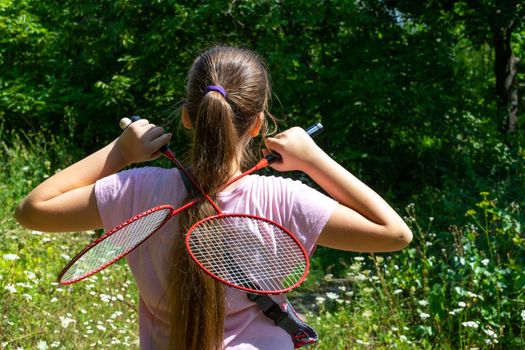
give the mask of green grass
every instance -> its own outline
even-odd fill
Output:
[[[52,234],[29,231],[14,227],[9,221],[1,227],[11,226],[11,229],[2,229],[3,240],[0,246],[0,305],[3,315],[0,324],[0,344],[2,349],[35,348],[83,349],[101,348],[126,349],[135,347],[138,342],[136,305],[137,301],[137,292],[127,267],[123,264],[119,264],[88,279],[69,286],[61,286],[56,281],[57,275],[73,254],[93,238],[94,234]]]

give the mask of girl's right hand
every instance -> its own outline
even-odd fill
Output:
[[[160,155],[159,149],[170,142],[172,135],[171,133],[165,133],[163,128],[150,123],[147,119],[140,119],[127,127],[116,141],[115,147],[123,161],[128,165],[134,163],[144,162],[153,160],[159,157]]]

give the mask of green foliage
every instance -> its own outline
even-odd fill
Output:
[[[394,347],[405,349],[445,349],[484,348],[518,349],[525,346],[525,241],[523,237],[521,223],[516,219],[522,208],[516,204],[509,208],[499,208],[489,193],[482,192],[480,201],[471,209],[467,210],[468,223],[461,226],[451,225],[448,231],[435,230],[434,219],[417,216],[415,205],[407,206],[408,221],[415,235],[414,241],[411,247],[399,253],[379,256],[371,255],[366,259],[361,256],[346,259],[346,279],[350,282],[349,287],[341,286],[336,290],[317,297],[318,316],[310,312],[309,317],[321,333],[318,349],[358,349],[362,348],[385,349]]]
[[[319,319],[311,316],[321,335],[320,349],[359,348],[430,348],[436,344],[442,348],[524,348],[524,261],[525,136],[521,125],[513,135],[501,134],[494,83],[494,50],[490,35],[490,22],[517,18],[510,44],[516,57],[524,59],[523,5],[516,1],[347,1],[343,0],[270,2],[257,0],[224,2],[110,0],[70,1],[0,0],[0,195],[1,205],[0,282],[0,306],[4,312],[0,325],[0,347],[36,346],[40,338],[51,344],[68,337],[66,348],[85,348],[119,346],[126,349],[136,338],[133,299],[113,300],[108,309],[122,312],[113,325],[126,333],[110,332],[112,315],[104,313],[99,295],[123,294],[115,289],[129,286],[128,276],[116,277],[122,270],[103,277],[91,287],[58,290],[51,282],[65,260],[55,257],[61,251],[74,252],[92,237],[84,235],[55,236],[34,234],[19,229],[10,217],[18,201],[36,185],[57,170],[102,146],[118,135],[118,119],[136,113],[176,131],[177,109],[184,97],[185,75],[197,53],[213,44],[234,44],[254,49],[266,59],[273,78],[275,96],[272,110],[281,120],[281,128],[321,120],[327,129],[317,140],[327,152],[399,208],[412,201],[407,217],[417,235],[411,247],[401,253],[355,260],[355,254],[319,248],[312,261],[314,269],[305,290],[314,289],[326,273],[353,281],[349,289],[336,291],[338,297],[320,305]],[[179,153],[187,148],[188,138],[179,131],[171,145]],[[87,324],[101,321],[105,332]],[[522,96],[518,115],[523,119],[524,101]],[[501,16],[493,17],[498,4]],[[523,81],[523,73],[518,71],[518,81]],[[66,304],[53,302],[55,296]],[[468,6],[480,6],[479,12]]]

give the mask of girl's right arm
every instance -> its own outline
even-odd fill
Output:
[[[61,232],[78,231],[101,228],[102,224],[96,202],[94,187],[97,180],[117,172],[129,164],[151,160],[157,158],[160,154],[157,150],[169,142],[172,134],[164,134],[163,129],[152,124],[143,119],[132,124],[123,132],[121,136],[100,150],[94,153],[54,175],[39,185],[20,203],[15,212],[15,218],[23,226],[30,229],[45,231]]]
[[[309,176],[339,203],[323,230],[317,244],[337,249],[361,252],[383,252],[399,250],[405,247],[412,240],[412,233],[403,220],[385,200],[334,160],[315,144],[313,140],[300,128],[293,128],[266,140],[268,148],[280,154],[283,160],[271,164],[274,169],[281,171],[299,170],[304,172]]]

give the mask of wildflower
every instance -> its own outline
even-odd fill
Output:
[[[338,299],[338,295],[337,294],[332,292],[328,292],[327,294],[326,292],[326,297],[329,299],[334,300]]]
[[[4,289],[11,293],[16,293],[17,290],[16,289],[14,285],[13,284],[9,284],[5,286]]]
[[[483,329],[483,332],[488,335],[488,336],[493,338],[497,338],[497,335],[493,330],[489,329]]]
[[[114,319],[123,315],[124,314],[120,311],[117,311],[113,313],[110,317],[113,319]]]
[[[521,313],[522,320],[525,321],[525,310],[522,310]]]
[[[339,286],[338,289],[343,292],[346,291],[346,287],[344,286]]]
[[[357,280],[355,281],[366,281],[367,279],[367,278],[363,273],[362,275],[361,273],[357,275],[355,279]]]
[[[332,274],[328,274],[324,276],[324,280],[327,281],[331,281],[333,279],[333,275]]]
[[[40,350],[46,350],[48,349],[48,345],[46,341],[40,340],[37,344],[37,349]]]
[[[369,310],[365,310],[362,315],[365,318],[369,318],[371,317],[373,313]]]
[[[466,296],[471,298],[474,299],[479,299],[483,300],[483,297],[480,295],[473,293],[469,291],[466,291]]]
[[[31,234],[36,235],[40,235],[43,233],[40,231],[33,230],[32,232],[31,230]]]
[[[422,312],[420,312],[419,315],[422,320],[424,320],[430,317],[430,315],[426,313]]]
[[[462,325],[465,327],[477,329],[479,327],[479,323],[475,321],[465,321],[467,322],[462,322]]]
[[[396,295],[400,294],[404,291],[401,289],[397,289],[393,291],[393,294]]]
[[[427,306],[429,304],[428,301],[424,300],[420,300],[419,302],[418,300],[418,304],[422,306]]]
[[[67,329],[70,324],[75,322],[75,320],[69,317],[65,317],[61,316],[59,318],[61,322],[62,327]]]
[[[459,309],[455,309],[449,312],[450,315],[454,315],[458,314],[464,310],[461,308],[457,308]]]
[[[53,348],[58,348],[60,346],[60,342],[58,341],[53,341],[55,342],[51,343],[50,347]]]
[[[111,301],[111,297],[108,295],[104,294],[100,294],[100,298],[102,302],[107,303]]]
[[[19,256],[15,254],[4,254],[3,259],[7,261],[15,261],[19,259]]]
[[[23,294],[22,297],[28,301],[31,301],[32,300],[32,296],[29,294]]]
[[[324,297],[319,296],[315,298],[317,304],[320,305],[324,303],[325,299]]]
[[[488,259],[484,259],[480,262],[485,266],[487,266],[489,264],[490,260]]]
[[[104,327],[104,326],[99,324],[98,326],[97,324],[97,329],[101,330],[102,331],[106,331],[106,327]]]
[[[364,257],[360,256],[356,256],[355,258],[354,256],[354,260],[359,261],[364,261],[365,260]]]
[[[37,278],[36,274],[34,272],[30,271],[26,271],[24,272],[28,279],[33,282],[36,282]]]
[[[460,308],[465,308],[467,306],[465,302],[459,302],[458,305]]]

